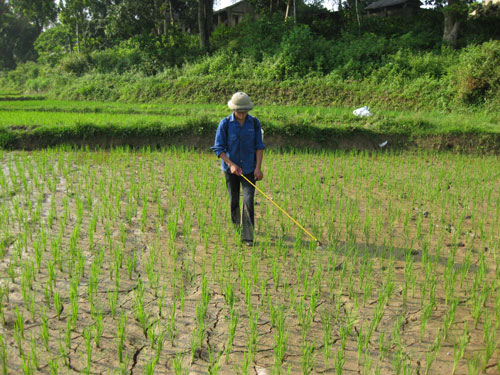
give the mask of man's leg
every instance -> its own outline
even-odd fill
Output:
[[[243,213],[242,222],[243,226],[242,231],[242,240],[247,241],[253,241],[254,217],[254,200],[255,188],[245,180],[241,177],[243,189]],[[255,185],[255,181],[253,173],[244,175]]]
[[[231,217],[232,223],[239,226],[241,223],[240,209],[239,205],[240,193],[240,177],[231,173],[226,170],[225,175],[227,188],[230,200]]]

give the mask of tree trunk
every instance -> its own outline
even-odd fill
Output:
[[[77,21],[76,26],[76,31],[77,47],[77,51],[80,52],[80,40],[79,25]]]
[[[163,35],[167,35],[167,7],[168,3],[166,0],[163,7]]]
[[[462,9],[461,6],[460,0],[449,0],[448,5],[444,10],[444,25],[443,40],[448,43],[454,48],[458,48],[458,38],[461,24],[464,16],[463,12],[466,12],[466,8]]]
[[[173,10],[172,3],[173,2],[169,1],[170,17],[170,24],[173,25],[174,25],[174,19]]]
[[[451,45],[455,50],[458,46],[458,43],[457,43],[459,31],[461,25],[461,21],[456,19],[456,17],[451,13],[444,13],[444,27],[443,40]]]
[[[213,10],[213,0],[199,0],[198,18],[200,37],[200,41],[202,49],[206,52],[209,52],[210,47],[209,43],[212,26]]]

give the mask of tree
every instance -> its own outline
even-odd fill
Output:
[[[111,9],[113,4],[111,0],[60,0],[60,20],[62,24],[70,29],[74,33],[78,51],[82,51],[82,43],[84,50],[97,49],[109,46],[108,39],[106,35],[106,29],[109,22],[109,9]],[[124,25],[128,25],[125,21]]]
[[[27,18],[27,20],[35,25],[38,36],[43,31],[44,27],[48,26],[50,23],[55,21],[57,17],[57,9],[54,0],[13,0],[12,5],[17,14],[21,14]]]
[[[454,48],[458,48],[458,38],[460,29],[467,16],[467,3],[463,0],[448,0],[448,5],[443,8],[444,18],[444,22],[443,41],[449,44]]]
[[[210,49],[209,41],[212,28],[213,18],[213,0],[199,0],[198,17],[199,28],[201,47],[207,53]]]
[[[26,17],[15,14],[13,8],[9,6],[9,3],[4,0],[0,2],[0,69],[14,69],[18,63],[36,59],[36,54],[33,48],[33,41],[37,38],[38,33],[35,27],[27,21]]]
[[[40,35],[34,43],[34,47],[39,56],[38,61],[54,65],[71,49],[74,44],[72,40],[73,35],[69,27],[62,25],[57,25],[46,30],[42,33]]]
[[[89,12],[88,9],[88,0],[66,0],[65,2],[61,1],[60,6],[61,10],[60,17],[62,24],[68,26],[75,33],[78,53],[81,49],[81,41],[83,40],[84,46],[86,49],[88,17]]]

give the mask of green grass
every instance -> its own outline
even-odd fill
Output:
[[[6,97],[0,104],[0,146],[17,148],[19,144],[19,137],[33,137],[43,144],[42,139],[53,139],[63,141],[68,138],[109,137],[170,137],[176,135],[203,135],[212,140],[219,120],[231,113],[225,104],[195,104],[141,103],[64,101],[33,99],[15,100]],[[334,139],[349,137],[353,135],[371,138],[386,136],[409,137],[448,136],[492,136],[495,143],[500,131],[500,115],[484,111],[461,113],[394,111],[371,108],[372,116],[362,118],[352,115],[355,108],[288,106],[258,106],[250,113],[260,119],[266,136],[291,137],[325,144]]]

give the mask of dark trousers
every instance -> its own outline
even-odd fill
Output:
[[[254,215],[254,200],[255,188],[244,179],[243,177],[232,174],[228,171],[225,172],[226,183],[230,199],[231,217],[232,223],[236,225],[242,225],[242,230],[241,232],[242,240],[247,241],[253,241]],[[239,203],[240,199],[240,183],[243,188],[243,206],[242,215],[240,215],[240,207]],[[255,184],[254,173],[244,174],[251,182]]]

